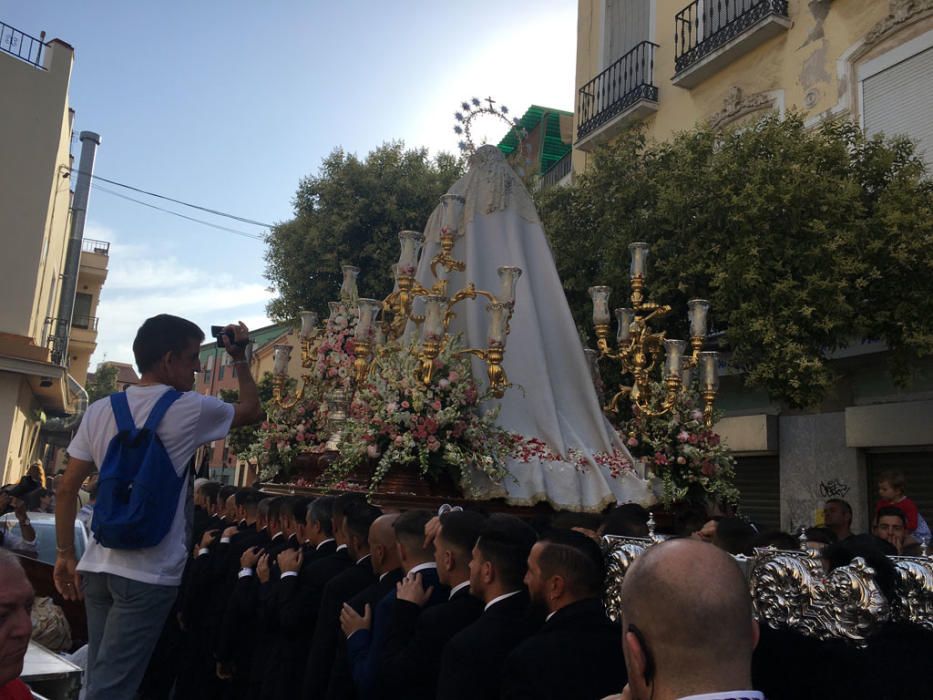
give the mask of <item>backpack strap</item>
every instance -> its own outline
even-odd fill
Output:
[[[123,392],[117,392],[110,395],[110,402],[117,426],[119,432],[132,432],[137,428],[128,405],[126,394]]]
[[[144,429],[154,432],[168,409],[176,400],[182,396],[182,393],[173,389],[169,389],[161,396],[152,409],[144,425]]]

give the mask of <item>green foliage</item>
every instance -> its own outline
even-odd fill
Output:
[[[712,301],[711,323],[748,385],[765,387],[772,397],[796,407],[818,404],[835,380],[826,360],[826,353],[859,338],[881,339],[889,345],[895,377],[904,380],[913,361],[933,351],[933,189],[912,144],[904,139],[867,138],[851,123],[829,123],[810,131],[798,115],[767,117],[746,130],[720,134],[704,128],[677,135],[668,143],[647,145],[642,133],[634,130],[596,154],[593,166],[572,187],[551,189],[540,196],[539,206],[574,316],[581,328],[589,328],[591,309],[586,289],[593,284],[612,285],[614,306],[628,306],[628,243],[642,239],[652,246],[647,284],[652,299],[675,307],[667,328],[672,337],[686,337],[686,300],[700,296]]]
[[[234,454],[239,455],[246,454],[248,449],[257,439],[259,423],[231,429],[228,435],[226,444]],[[257,383],[257,387],[261,404],[265,412],[271,402],[273,394],[273,375],[267,371]],[[226,402],[237,402],[239,397],[238,390],[220,389],[220,399]]]
[[[360,296],[382,298],[392,289],[390,264],[398,258],[398,231],[406,229],[422,230],[439,198],[462,173],[462,160],[443,153],[430,160],[426,149],[405,149],[402,142],[392,142],[376,148],[364,160],[337,148],[324,160],[317,175],[304,178],[300,183],[294,200],[295,218],[272,229],[268,240],[266,275],[278,289],[280,296],[269,304],[268,312],[274,319],[283,320],[296,317],[302,307],[324,313],[328,301],[336,298],[342,278],[340,266],[353,263],[363,269],[359,280]]]
[[[103,363],[98,366],[97,370],[94,374],[93,379],[86,382],[86,390],[88,394],[89,403],[108,396],[117,391],[117,384],[118,368],[111,364]]]

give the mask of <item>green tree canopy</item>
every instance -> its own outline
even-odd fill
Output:
[[[582,328],[591,327],[588,286],[608,283],[613,289],[612,306],[628,306],[628,244],[641,239],[651,245],[647,284],[653,300],[673,305],[668,335],[685,338],[686,300],[700,296],[712,301],[712,325],[748,384],[766,388],[772,397],[798,407],[819,403],[834,379],[825,359],[827,352],[860,338],[884,340],[890,348],[894,378],[905,379],[912,360],[933,353],[933,190],[912,144],[906,139],[865,138],[854,124],[839,122],[808,130],[799,115],[769,117],[742,131],[719,133],[703,128],[677,135],[669,142],[649,145],[637,130],[597,153],[593,164],[573,187],[552,189],[541,196],[539,205],[574,316]]]
[[[362,269],[359,282],[361,296],[381,298],[392,290],[390,265],[398,258],[398,232],[405,229],[422,230],[439,198],[462,173],[462,162],[453,156],[443,153],[432,159],[426,149],[406,149],[402,142],[392,142],[375,149],[364,160],[337,148],[324,160],[317,175],[303,178],[294,199],[295,218],[272,229],[268,240],[266,277],[278,288],[279,296],[268,307],[269,316],[277,320],[293,319],[302,308],[324,312],[328,301],[336,299],[341,281],[341,265],[355,264]]]
[[[108,396],[117,391],[117,384],[118,368],[114,365],[107,363],[100,363],[92,378],[86,382],[86,390],[88,394],[89,403]]]

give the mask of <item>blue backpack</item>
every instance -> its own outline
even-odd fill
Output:
[[[152,409],[142,429],[137,429],[128,405],[125,393],[120,392],[109,396],[118,431],[111,441],[100,469],[97,498],[90,527],[96,540],[105,547],[116,549],[136,549],[152,547],[160,543],[172,526],[185,476],[179,476],[156,431],[166,411],[183,394],[170,388],[158,400]]]

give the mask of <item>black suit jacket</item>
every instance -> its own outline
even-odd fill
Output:
[[[346,639],[338,625],[338,639],[335,658],[331,672],[326,694],[327,700],[354,700],[357,696],[350,669],[346,643]],[[396,590],[397,583],[401,580],[404,575],[402,569],[394,569],[386,574],[374,583],[349,600],[348,604],[362,616],[367,604],[373,611],[377,603],[392,591]]]
[[[386,641],[380,656],[377,679],[383,698],[397,698],[401,700],[430,700],[435,697],[442,654],[446,644],[453,636],[478,619],[483,610],[483,603],[471,595],[468,586],[459,590],[450,600],[424,610],[416,604],[401,600],[395,600]]]
[[[298,575],[281,578],[276,584],[267,608],[270,614],[275,618],[270,627],[274,629],[275,637],[272,643],[274,651],[268,658],[265,681],[262,686],[263,698],[290,698],[301,685],[326,585],[335,577],[353,565],[345,548],[328,555],[319,555],[307,566],[303,565]]]
[[[332,668],[334,664],[340,635],[339,616],[342,605],[361,592],[376,583],[376,577],[372,569],[369,555],[338,574],[325,585],[322,596],[310,649],[305,665],[302,697],[308,700],[323,700],[326,696]]]
[[[525,640],[507,657],[501,693],[502,700],[564,700],[569,697],[578,700],[598,700],[621,690],[628,681],[622,652],[621,629],[607,618],[602,602],[598,599],[586,599],[567,606],[556,612],[538,633]]]
[[[528,618],[529,598],[527,592],[521,590],[517,594],[497,603],[483,612],[476,621],[452,637],[443,652],[436,696],[439,700],[498,700],[506,656],[531,633]]]

